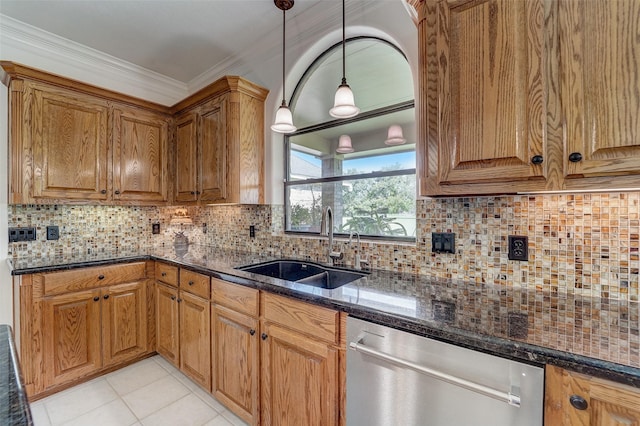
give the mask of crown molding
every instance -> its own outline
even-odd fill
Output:
[[[0,13],[0,59],[19,63],[52,72],[87,83],[168,106],[173,105],[188,96],[187,84],[115,57],[32,26]]]

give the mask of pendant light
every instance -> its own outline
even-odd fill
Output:
[[[404,144],[406,140],[403,135],[403,131],[401,125],[391,125],[388,130],[388,134],[387,138],[384,143],[387,145],[392,146]]]
[[[341,153],[350,153],[354,152],[354,150],[352,146],[352,142],[350,136],[346,135],[341,135],[339,138],[339,143],[336,152]]]
[[[342,39],[343,59],[342,64],[342,80],[336,92],[334,102],[334,107],[329,112],[332,117],[337,118],[348,118],[356,116],[360,112],[359,108],[355,106],[354,96],[352,91],[347,83],[346,76],[345,31],[345,0],[342,0],[342,16],[343,20],[342,25],[343,34]]]
[[[285,94],[285,51],[286,29],[286,11],[292,8],[294,4],[294,0],[274,0],[274,3],[278,9],[283,10],[283,39],[282,44],[283,48],[282,61],[283,64],[282,69],[282,85],[283,97],[281,106],[277,110],[274,124],[271,126],[271,130],[278,133],[291,133],[297,130],[293,123],[292,114],[286,103]]]

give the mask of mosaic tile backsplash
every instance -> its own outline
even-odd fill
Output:
[[[545,295],[540,297],[527,297],[509,302],[512,308],[520,304],[523,310],[534,314],[528,319],[536,334],[535,341],[545,346],[640,367],[638,317],[638,295],[640,228],[640,193],[536,195],[427,199],[417,201],[416,244],[363,242],[361,254],[369,258],[372,268],[414,274],[466,283],[471,291],[487,303],[499,303],[499,296],[483,292],[484,284],[522,289],[525,293]],[[172,244],[174,233],[182,230],[192,243],[231,250],[321,261],[326,261],[327,238],[285,235],[283,231],[283,206],[236,206],[187,207],[194,225],[173,225],[169,223],[176,207],[36,206],[17,205],[9,207],[9,226],[37,226],[36,242],[9,243],[10,257],[49,256],[78,251],[116,250],[122,248]],[[529,237],[529,262],[508,260],[508,235],[524,235]],[[456,234],[456,254],[431,253],[431,232],[452,232]],[[344,266],[352,266],[356,248],[341,238],[335,242],[345,253]],[[59,225],[61,237],[59,241],[46,241],[46,225]],[[161,234],[152,236],[151,223],[161,223]],[[559,331],[572,338],[546,339]],[[256,228],[256,238],[248,238],[251,224]]]

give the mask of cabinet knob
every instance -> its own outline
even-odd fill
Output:
[[[102,194],[106,194],[107,193],[106,189],[104,189],[99,192]]]
[[[583,158],[581,153],[576,152],[569,154],[569,161],[575,163],[582,161]]]
[[[102,297],[106,300],[109,299],[109,294],[107,294]]]
[[[166,272],[162,272],[161,275],[162,276],[164,277],[168,274]]]
[[[195,195],[197,193],[195,191],[191,191],[191,195]]]
[[[200,191],[196,191],[196,195],[200,195],[202,193]]]
[[[176,296],[173,296],[172,294],[171,299],[172,300],[176,300]]]
[[[578,395],[572,395],[569,399],[571,405],[576,409],[581,410],[585,410],[588,408],[588,404],[586,400],[582,397]]]
[[[251,336],[255,335],[256,331],[255,329],[251,329],[250,328],[249,333]]]
[[[119,196],[120,192],[119,190],[115,190],[114,192],[117,196],[118,194]]]
[[[262,333],[261,336],[262,340],[266,340],[268,337],[269,336],[265,333]]]
[[[106,277],[105,276],[101,274],[101,275],[98,276],[99,281],[100,280],[102,280]]]
[[[181,297],[180,299],[179,297],[177,300],[178,303],[181,303],[182,301]]]
[[[538,165],[542,164],[544,160],[542,155],[534,155],[531,160],[532,164],[537,165]]]
[[[193,281],[189,281],[188,284],[190,286],[191,286],[195,283]]]
[[[98,296],[96,296],[92,299],[96,302],[99,301],[100,297]]]

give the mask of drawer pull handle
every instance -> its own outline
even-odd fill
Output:
[[[255,335],[256,331],[257,330],[251,329],[250,328],[249,333],[251,336]]]
[[[266,340],[268,337],[269,336],[265,333],[262,333],[261,336],[262,340]]]
[[[96,302],[99,301],[100,297],[98,296],[96,296],[92,299]]]
[[[166,277],[167,273],[166,272],[162,272],[161,275],[161,276]]]
[[[586,400],[582,397],[578,395],[572,395],[569,400],[571,405],[576,409],[579,410],[585,410],[588,408],[588,404]]]
[[[583,158],[581,153],[576,152],[569,154],[569,161],[575,163],[582,161]]]
[[[114,192],[117,196],[118,194],[119,196],[120,192],[119,190],[115,190]]]
[[[189,281],[188,284],[190,286],[194,285],[194,281]]]
[[[100,194],[106,194],[107,191],[104,189],[103,188],[100,192],[102,193]]]
[[[99,281],[100,280],[102,280],[106,277],[105,276],[101,274],[101,275],[98,276]]]
[[[543,156],[539,155],[534,155],[531,160],[532,164],[537,165],[539,165],[543,163]]]
[[[109,295],[107,294],[102,297],[106,300],[109,299]]]

